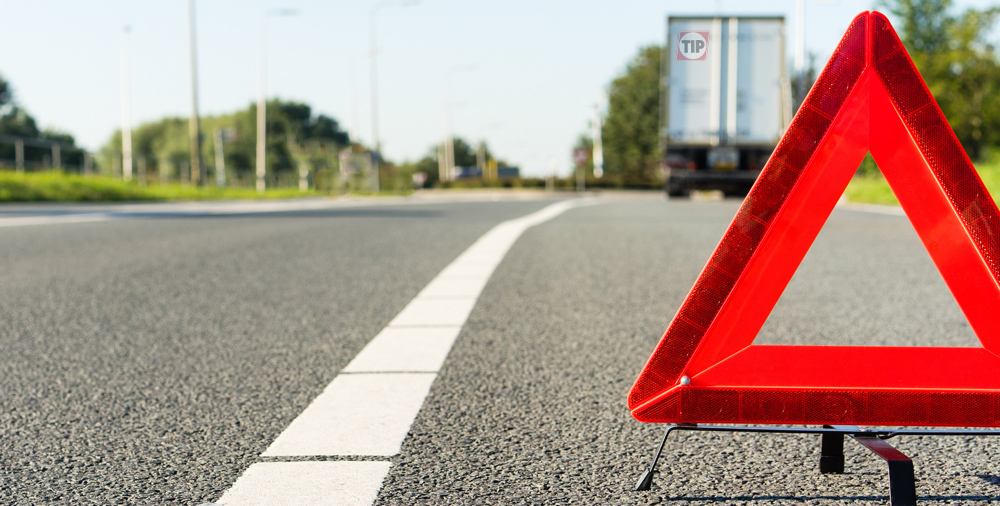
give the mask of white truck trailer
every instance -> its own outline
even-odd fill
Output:
[[[791,120],[791,92],[786,74],[784,17],[738,17],[670,16],[667,21],[667,43],[663,54],[660,105],[660,145],[667,194],[682,197],[692,190],[715,189],[730,195],[746,195]]]

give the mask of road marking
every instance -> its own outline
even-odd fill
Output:
[[[489,279],[487,278],[447,278],[439,276],[429,284],[420,292],[419,296],[426,298],[439,298],[466,297],[477,298]]]
[[[391,456],[397,454],[435,378],[435,373],[408,374],[404,373],[380,373],[376,374],[341,374],[285,429],[264,453],[264,457],[295,456]]]
[[[864,212],[896,216],[906,216],[904,210],[899,206],[895,206],[875,204],[855,203],[846,202],[844,203],[839,203],[836,207],[843,209],[858,212]]]
[[[549,220],[574,207],[595,203],[592,198],[555,203],[529,215],[501,223],[482,236],[432,280],[355,358],[333,381],[276,439],[264,453],[264,457],[339,456],[389,457],[397,454],[455,340],[492,273],[519,237],[529,228]],[[264,503],[258,498],[273,497],[273,504],[295,504],[299,506],[329,504],[322,492],[333,486],[365,501],[344,503],[370,506],[374,501],[391,464],[386,460],[341,462],[328,460],[320,462],[272,462],[252,465],[217,503],[229,506],[250,506]],[[307,464],[377,464],[384,467],[359,469],[351,466],[323,468],[328,480],[334,484],[316,483],[306,476],[313,468],[297,473],[296,469]],[[290,490],[295,492],[286,497],[274,490]]]
[[[418,328],[388,327],[381,332],[343,369],[342,373],[368,373],[384,371],[405,372],[435,372],[439,371],[461,329],[459,326]]]
[[[368,506],[374,502],[383,481],[392,465],[388,462],[354,461],[324,461],[320,462],[301,462],[257,463],[250,466],[237,483],[217,501],[217,505],[263,506],[288,505]]]
[[[459,326],[463,325],[476,302],[477,298],[471,297],[450,299],[424,298],[417,296],[390,322],[389,327],[410,326]]]
[[[172,202],[117,204],[35,204],[5,203],[3,211],[0,215],[0,228],[35,225],[88,223],[135,218],[205,216],[220,216],[307,211],[424,205],[460,202],[473,202],[518,201],[543,199],[548,197],[540,192],[474,192],[466,194],[460,192],[430,193],[418,193],[408,197],[344,198],[329,199],[325,198],[296,199],[281,201],[230,201]]]
[[[113,215],[106,213],[92,213],[88,214],[79,214],[48,216],[34,216],[10,217],[0,218],[0,227],[11,227],[37,225],[58,224],[65,224],[84,223],[106,221],[113,219]]]

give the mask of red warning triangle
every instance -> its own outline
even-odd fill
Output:
[[[853,21],[632,388],[627,403],[635,418],[644,422],[669,423],[850,424],[861,425],[1000,426],[1000,213],[887,19],[878,12],[864,12]],[[751,345],[865,155],[872,155],[984,348],[803,346]]]

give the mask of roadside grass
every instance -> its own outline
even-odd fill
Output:
[[[85,176],[52,172],[18,174],[10,171],[0,171],[0,202],[63,201],[67,202],[126,201],[207,200],[252,199],[283,199],[323,195],[315,191],[303,191],[293,188],[268,189],[264,194],[258,194],[253,188],[228,188],[220,189],[214,186],[201,187],[180,185],[152,185],[141,187],[135,182],[127,183],[114,178],[95,176]]]
[[[845,193],[850,202],[890,205],[899,205],[898,201],[881,173],[876,171],[860,171],[850,182]],[[1000,156],[993,156],[990,160],[974,164],[980,177],[995,201],[1000,194]]]

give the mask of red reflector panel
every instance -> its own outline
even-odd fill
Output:
[[[658,395],[678,381],[684,365],[688,362],[761,240],[821,139],[865,67],[865,41],[868,14],[862,14],[855,18],[760,175],[712,258],[699,277],[628,396],[628,405],[631,410]]]
[[[959,211],[962,222],[980,251],[995,278],[1000,279],[1000,223],[997,208],[947,121],[905,50],[903,45],[885,16],[877,14],[873,17],[873,38],[874,68],[884,83],[894,104],[919,145],[922,152],[954,208]]]
[[[793,424],[820,425],[829,424],[866,425],[975,426],[979,427],[1000,426],[1000,394],[992,392],[929,392],[897,390],[874,391],[868,390],[836,390],[720,389],[689,387],[670,397],[668,402],[659,403],[634,414],[637,419],[648,422],[677,421],[694,421],[701,423]]]
[[[638,421],[666,423],[762,423],[963,426],[1000,426],[1000,320],[996,316],[1000,301],[1000,213],[885,16],[875,12],[858,15],[850,26],[629,393],[628,404]],[[754,346],[752,341],[819,232],[866,151],[872,154],[984,348],[872,348]]]

